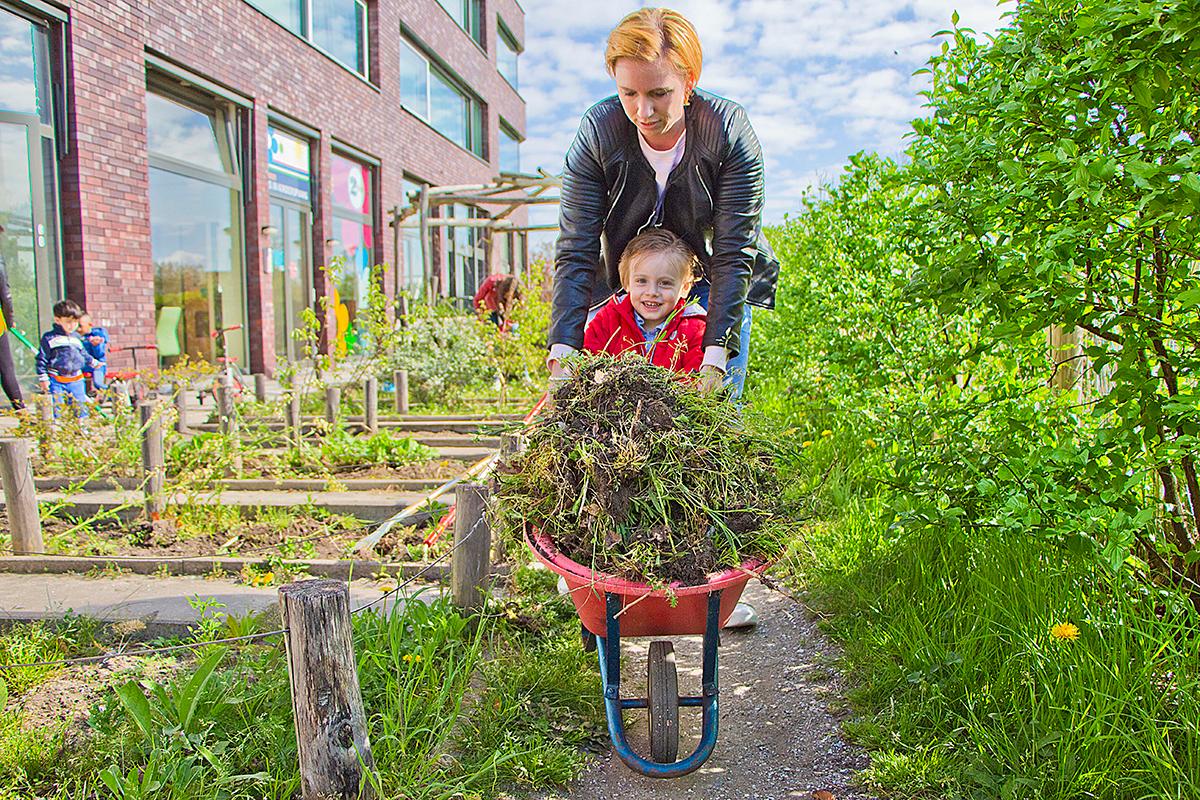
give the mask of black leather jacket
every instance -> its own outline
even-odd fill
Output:
[[[704,346],[720,345],[738,353],[743,303],[773,308],[779,266],[760,228],[763,198],[763,161],[759,143],[742,107],[731,101],[697,89],[685,109],[686,138],[682,160],[668,175],[661,224],[683,238],[698,255],[711,288]],[[549,341],[581,348],[587,311],[602,304],[620,288],[618,262],[629,240],[652,223],[657,200],[656,174],[641,152],[637,129],[627,118],[615,94],[586,111],[566,158],[560,205],[560,232],[556,254],[552,316]]]

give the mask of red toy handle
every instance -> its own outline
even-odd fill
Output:
[[[243,326],[240,324],[229,326],[229,327],[217,329],[211,334],[211,338],[216,338],[222,334],[225,333],[241,329]]]

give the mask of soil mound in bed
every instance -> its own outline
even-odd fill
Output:
[[[707,574],[736,566],[746,557],[772,559],[782,550],[784,534],[777,512],[779,491],[767,442],[745,429],[733,404],[700,391],[677,376],[636,357],[587,356],[575,362],[573,376],[555,391],[553,407],[526,430],[527,447],[497,468],[497,527],[517,536],[527,522],[546,533],[564,555],[596,571],[653,584],[703,582]]]

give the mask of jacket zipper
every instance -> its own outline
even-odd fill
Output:
[[[701,186],[703,187],[710,204],[710,209],[715,210],[715,203],[711,194],[703,179],[703,178],[699,169],[699,164],[695,164],[694,168]]]
[[[620,186],[614,199],[605,217],[604,223],[607,224],[608,220],[617,207],[619,203],[620,198],[623,193],[627,181],[628,171],[628,163],[624,163],[622,167]]]

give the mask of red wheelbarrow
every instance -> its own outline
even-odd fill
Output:
[[[718,698],[717,655],[719,632],[731,614],[750,577],[761,573],[768,565],[758,561],[746,561],[741,568],[712,574],[704,585],[674,586],[668,591],[598,573],[562,555],[547,536],[528,529],[525,540],[541,562],[564,579],[580,617],[584,648],[598,653],[610,737],[618,757],[633,770],[649,777],[675,778],[697,770],[715,749],[718,729]],[[620,636],[703,636],[702,693],[700,697],[680,697],[672,641],[660,638],[651,642],[647,667],[647,698],[621,698],[620,693]],[[650,759],[635,754],[627,740],[621,713],[624,709],[647,709],[649,721]],[[700,707],[702,714],[701,739],[694,752],[678,761],[679,708]]]

